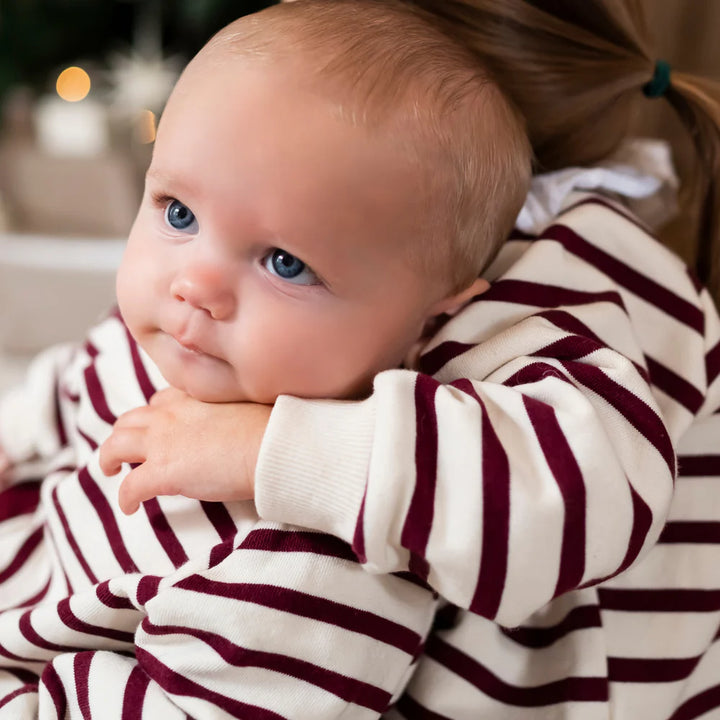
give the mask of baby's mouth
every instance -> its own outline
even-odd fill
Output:
[[[203,346],[192,339],[186,334],[179,334],[167,333],[169,337],[173,339],[182,350],[187,353],[197,357],[201,357],[216,358],[216,356],[210,352],[207,351]]]
[[[199,346],[193,343],[186,342],[180,339],[175,338],[176,342],[183,348],[188,351],[195,354],[202,355],[208,355]]]

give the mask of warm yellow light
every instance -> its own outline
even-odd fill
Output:
[[[91,86],[90,78],[87,72],[81,68],[76,66],[71,66],[62,71],[58,77],[56,84],[56,89],[59,96],[63,99],[70,102],[76,102],[85,98],[89,93]]]
[[[138,142],[144,144],[148,144],[154,142],[156,137],[156,116],[151,110],[143,110],[138,117],[135,128],[135,135]]]

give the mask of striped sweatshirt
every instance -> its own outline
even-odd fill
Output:
[[[493,286],[444,326],[421,353],[419,373],[400,371],[378,375],[371,399],[353,404],[279,398],[263,443],[256,480],[258,512],[267,519],[301,523],[344,539],[371,573],[411,571],[446,599],[406,693],[388,717],[424,720],[502,718],[662,720],[720,716],[720,324],[715,306],[683,264],[624,210],[599,197],[575,194],[566,199],[566,209],[537,237],[513,236],[487,275]]]
[[[251,503],[204,503],[178,497],[152,500],[131,518],[121,514],[116,501],[118,479],[102,476],[96,454],[118,414],[144,403],[164,382],[115,315],[94,329],[82,347],[56,348],[37,359],[26,384],[0,402],[0,439],[16,463],[16,483],[0,496],[0,718],[373,718],[691,718],[720,709],[720,646],[716,641],[720,619],[720,501],[716,487],[720,478],[720,324],[710,300],[676,259],[653,241],[635,221],[600,198],[578,197],[540,236],[511,239],[489,272],[493,287],[448,321],[423,349],[417,367],[380,373],[371,398],[357,403],[279,398],[259,454],[257,512]]]

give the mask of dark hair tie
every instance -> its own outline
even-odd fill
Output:
[[[669,63],[663,60],[657,60],[655,66],[654,74],[651,80],[643,86],[642,91],[645,96],[652,99],[660,97],[664,95],[670,85],[671,68]]]

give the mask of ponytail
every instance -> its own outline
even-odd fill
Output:
[[[682,192],[697,201],[700,211],[696,260],[696,268],[701,281],[707,284],[716,301],[720,302],[720,95],[720,83],[672,71],[667,84],[655,72],[669,69],[656,61],[645,23],[640,0],[493,0],[413,0],[417,4],[437,17],[450,33],[468,46],[524,115],[536,159],[537,172],[593,164],[611,154],[627,136],[642,102],[658,102],[651,97],[665,98],[675,110],[692,139],[697,157],[697,171]]]
[[[682,73],[673,73],[668,91],[665,96],[680,118],[685,128],[689,131],[696,153],[698,171],[693,174],[684,191],[688,197],[698,199],[699,214],[696,265],[698,276],[707,286],[716,301],[720,306],[720,83]]]

